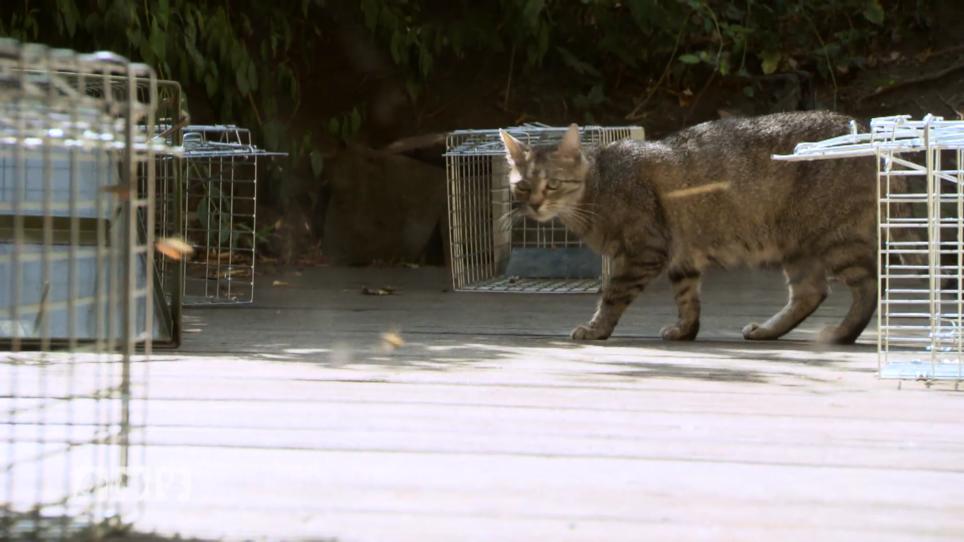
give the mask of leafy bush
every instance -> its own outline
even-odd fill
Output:
[[[835,84],[838,75],[863,66],[878,48],[924,20],[930,4],[922,0],[740,0],[394,0],[308,0],[265,2],[258,0],[24,0],[0,6],[0,34],[82,50],[109,49],[155,66],[161,76],[179,80],[192,98],[204,97],[222,121],[237,121],[253,128],[265,146],[290,152],[289,169],[272,185],[283,204],[300,196],[300,178],[317,176],[324,165],[311,133],[291,127],[306,97],[301,93],[315,54],[325,54],[321,40],[347,21],[360,22],[395,65],[413,103],[418,101],[440,67],[498,54],[507,64],[571,74],[583,90],[572,102],[587,111],[606,103],[606,84],[628,72],[640,86],[640,104],[660,86],[684,89],[716,76],[750,77],[803,69]],[[367,116],[363,102],[317,122],[318,129],[338,140],[348,140],[365,131]]]

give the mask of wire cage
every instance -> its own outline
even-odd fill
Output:
[[[155,181],[155,236],[159,239],[183,239],[185,234],[184,205],[184,158],[181,146],[183,129],[188,123],[186,101],[180,86],[176,81],[157,80],[157,98],[156,123],[154,128],[155,140],[166,145],[168,149],[158,154],[153,162]],[[166,319],[171,322],[171,340],[161,344],[155,338],[155,346],[176,346],[180,343],[185,265],[185,259],[157,258],[155,266],[155,281],[159,292],[158,299],[163,308]]]
[[[253,302],[257,232],[257,182],[259,158],[285,155],[260,149],[252,144],[250,130],[232,125],[192,125],[184,128],[182,136],[184,168],[184,205],[183,212],[185,237],[194,249],[193,256],[186,264],[184,284],[184,305],[219,305],[249,303]]]
[[[134,439],[144,424],[143,411],[133,400],[146,394],[146,377],[135,360],[150,354],[153,337],[165,335],[165,322],[155,316],[153,283],[154,177],[152,164],[161,147],[152,137],[157,96],[153,70],[109,53],[82,54],[0,39],[0,284],[0,343],[7,352],[0,353],[0,423],[3,433],[0,540],[58,540],[72,537],[97,538],[130,511],[127,473]]]
[[[857,133],[855,124],[852,133],[820,142],[799,144],[792,155],[773,157],[785,160],[805,160],[868,156],[876,156],[879,201],[878,230],[880,242],[878,327],[879,377],[900,379],[964,379],[964,219],[964,121],[951,121],[929,115],[919,121],[906,115],[872,119],[869,133]]]
[[[452,132],[447,136],[446,162],[452,285],[455,291],[540,293],[597,293],[608,267],[604,259],[594,254],[557,219],[542,224],[527,217],[514,221],[506,219],[515,204],[511,194],[505,148],[497,130],[461,130]],[[624,139],[644,139],[644,129],[635,126],[621,127],[584,126],[580,128],[581,143],[588,149]],[[541,124],[528,124],[506,130],[515,137],[531,146],[558,145],[566,131],[564,127],[552,127]]]

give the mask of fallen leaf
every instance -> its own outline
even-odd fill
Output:
[[[370,288],[366,286],[362,288],[362,294],[366,295],[381,296],[392,295],[395,293],[395,289],[389,286],[385,286],[378,288]]]
[[[402,346],[406,343],[397,331],[389,331],[381,334],[381,346],[383,351],[390,352]]]
[[[180,260],[186,256],[190,256],[194,251],[193,247],[181,239],[177,238],[163,238],[156,241],[155,246],[157,250],[167,257],[173,260]]]

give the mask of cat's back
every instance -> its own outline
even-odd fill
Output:
[[[807,162],[773,161],[772,154],[791,154],[796,144],[807,141],[818,141],[849,133],[853,119],[836,113],[818,111],[781,113],[749,118],[727,118],[695,125],[655,142],[614,147],[612,156],[635,161],[635,182],[648,186],[657,196],[673,238],[697,253],[720,253],[737,261],[769,259],[823,231],[837,230],[837,225],[865,229],[875,215],[873,202],[876,196],[872,160],[854,159]],[[746,245],[758,247],[759,255],[742,254]]]
[[[662,142],[671,147],[681,149],[698,148],[704,151],[715,148],[726,151],[743,142],[757,144],[762,150],[790,145],[789,153],[795,144],[804,141],[841,135],[850,130],[852,118],[842,114],[826,111],[797,111],[771,114],[753,117],[732,117],[709,121],[686,128],[664,138]],[[742,152],[754,150],[743,147]]]

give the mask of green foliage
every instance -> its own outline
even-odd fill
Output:
[[[833,72],[863,66],[876,48],[887,44],[893,33],[917,22],[926,3],[906,0],[888,2],[886,9],[880,0],[619,0],[500,0],[485,3],[454,0],[443,9],[435,2],[404,0],[362,0],[360,7],[367,28],[389,50],[395,63],[406,73],[413,98],[421,92],[434,69],[451,59],[502,52],[520,53],[528,67],[566,69],[588,89],[581,99],[582,104],[602,103],[597,91],[599,82],[627,69],[657,75],[667,66],[669,80],[682,87],[713,72],[744,77],[804,69],[815,73],[817,77],[835,81]]]
[[[109,49],[152,65],[162,77],[180,80],[196,108],[199,97],[204,98],[218,120],[249,125],[266,147],[291,153],[290,161],[274,161],[276,183],[269,183],[276,197],[292,201],[302,196],[298,183],[321,176],[324,162],[307,127],[295,128],[307,78],[327,76],[310,71],[317,56],[340,53],[331,49],[338,39],[325,40],[347,25],[361,25],[395,66],[412,101],[418,103],[440,70],[457,63],[479,62],[492,56],[527,73],[551,70],[569,78],[577,89],[571,102],[585,118],[611,101],[605,91],[624,74],[645,87],[667,86],[683,91],[715,75],[748,79],[741,83],[747,96],[754,96],[753,77],[803,69],[836,84],[836,75],[861,66],[890,43],[892,35],[924,22],[931,4],[922,0],[532,0],[295,0],[267,2],[256,0],[21,0],[0,3],[0,34],[82,50]],[[367,107],[361,100],[350,109],[316,121],[316,131],[345,142],[366,133]],[[325,98],[312,95],[315,104]]]
[[[346,142],[352,140],[358,133],[362,126],[363,120],[363,113],[356,107],[349,112],[343,115],[330,118],[327,126],[329,134]]]
[[[290,160],[271,161],[275,180],[287,180],[291,173],[280,176],[280,169],[287,165],[308,170],[306,163],[316,167],[317,161],[306,158],[313,150],[313,142],[292,131],[290,121],[301,108],[300,63],[305,46],[309,48],[322,31],[307,15],[309,10],[322,8],[323,0],[302,0],[298,2],[262,2],[255,0],[45,0],[29,1],[0,7],[0,34],[26,41],[36,41],[83,51],[110,50],[153,66],[161,78],[178,80],[191,97],[192,110],[200,105],[196,99],[200,95],[212,110],[207,115],[212,122],[234,122],[252,128],[262,144],[272,149],[290,152]],[[275,195],[286,192],[274,189]]]

